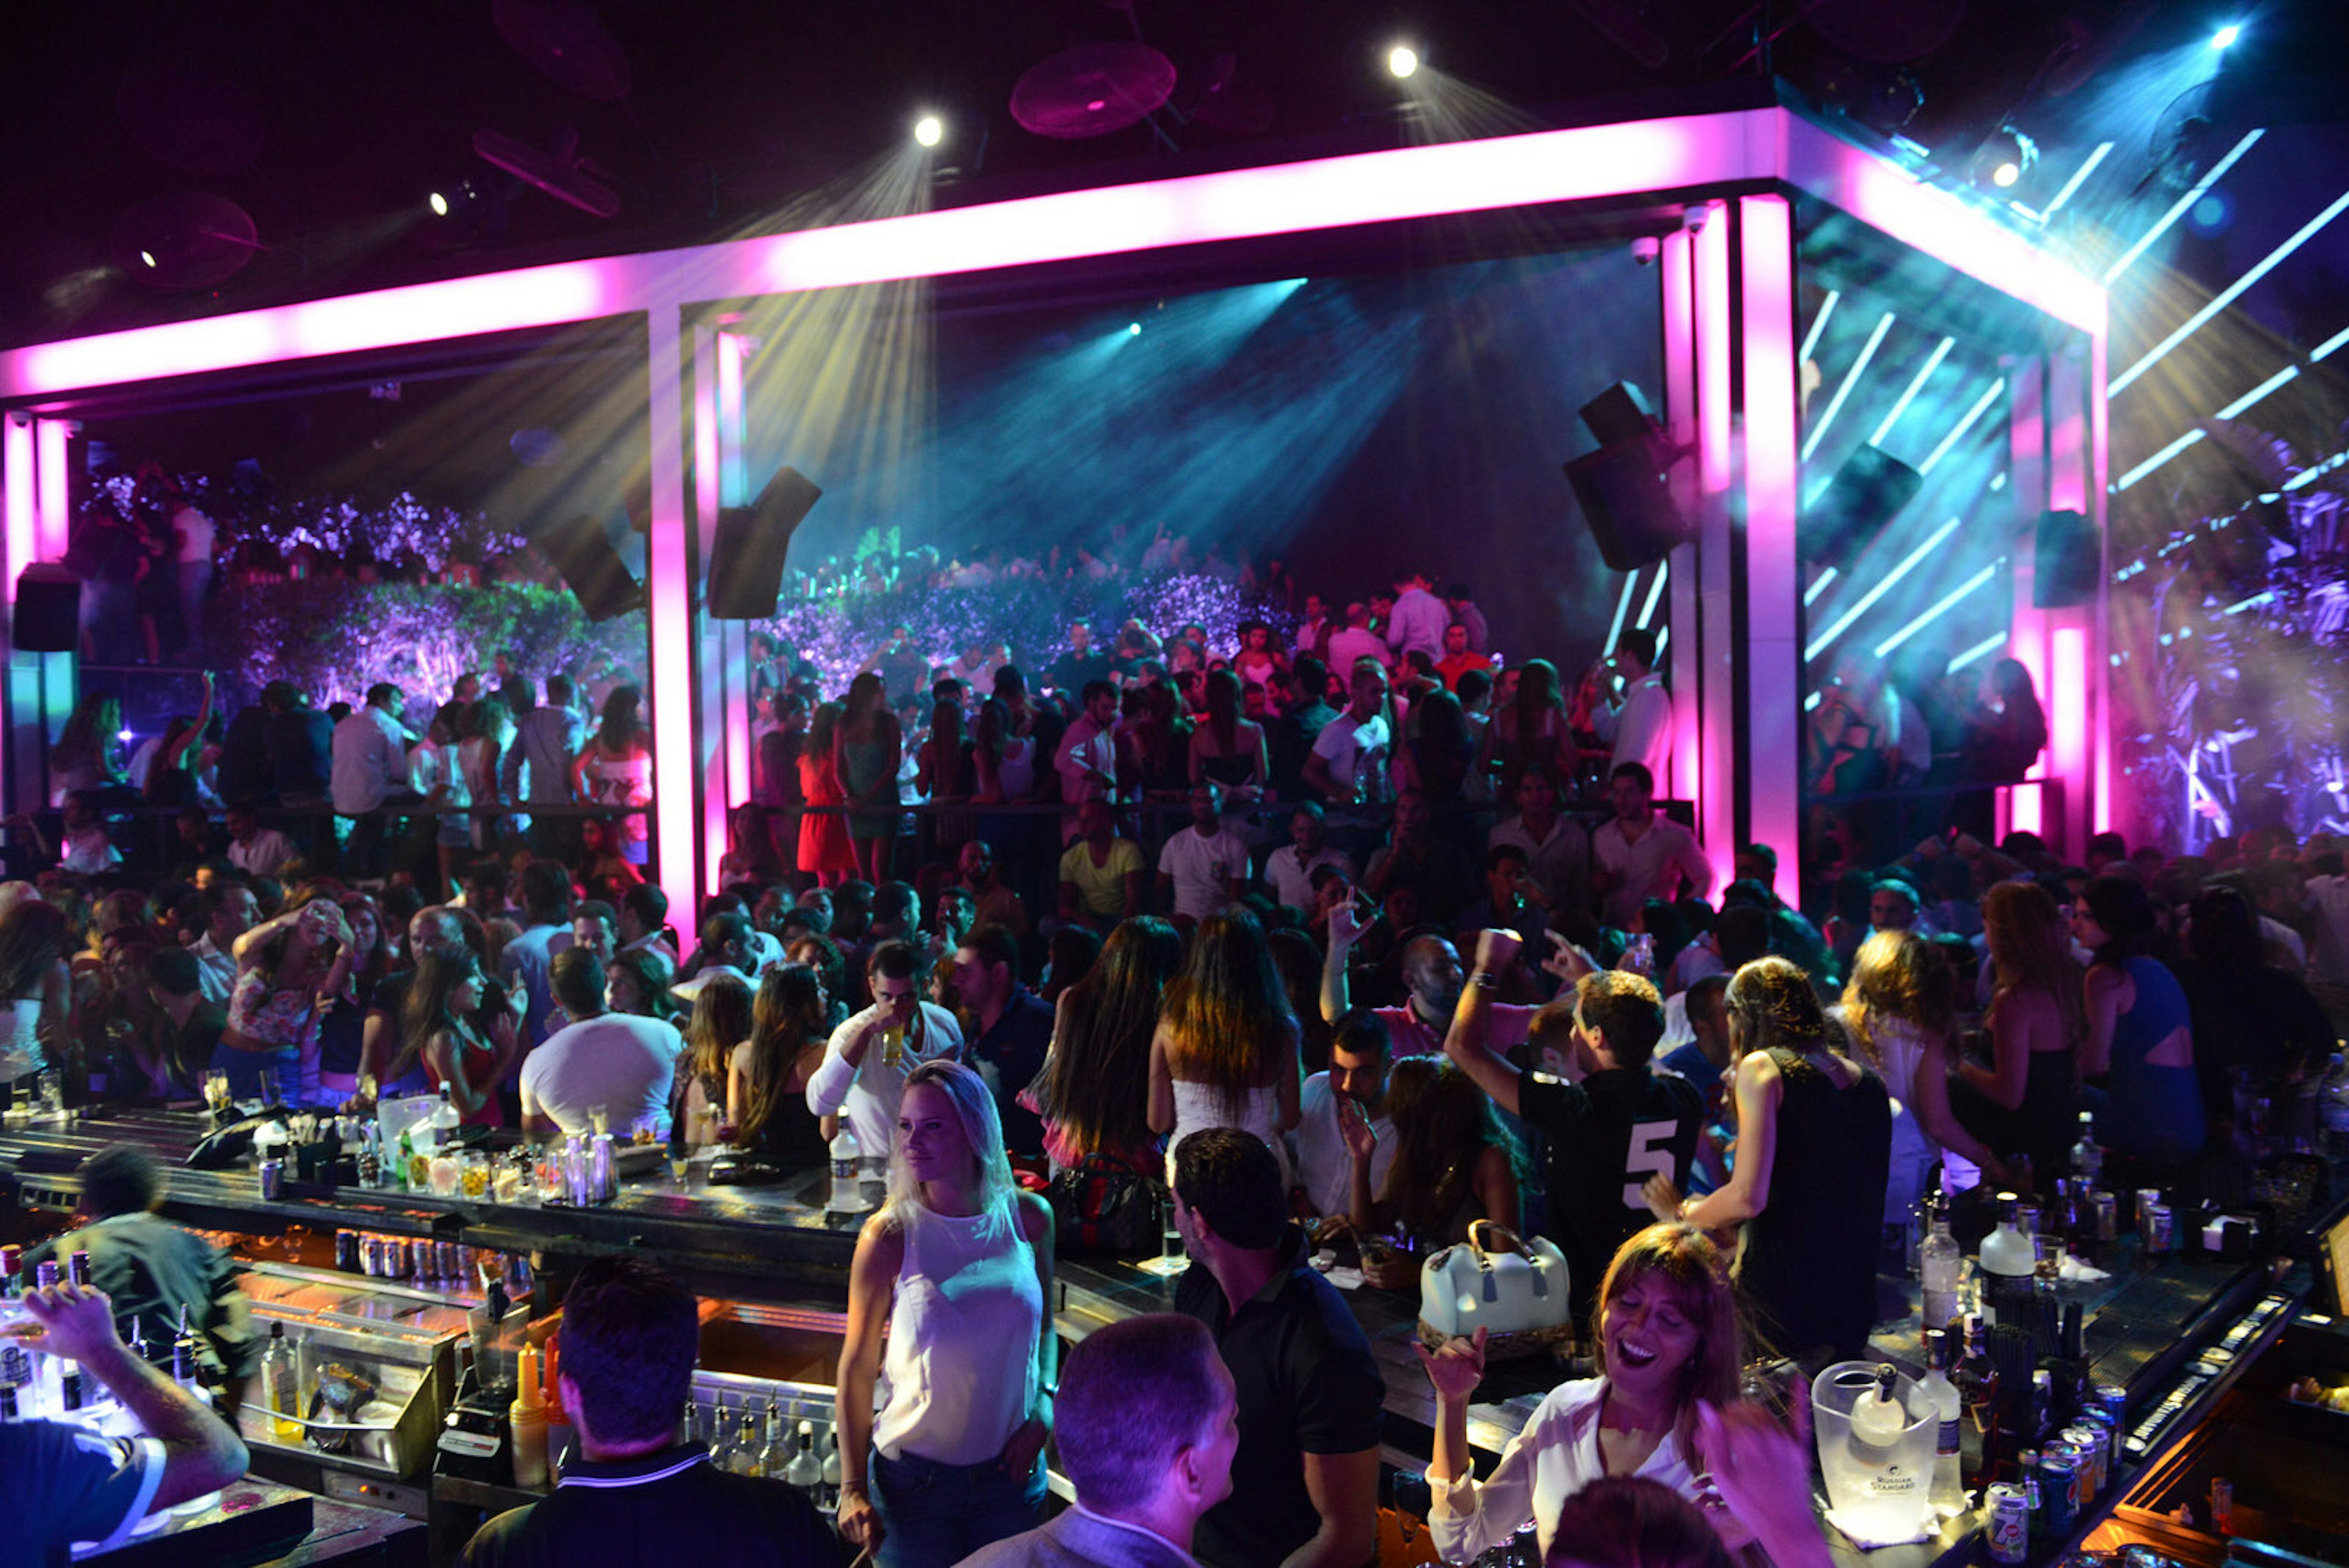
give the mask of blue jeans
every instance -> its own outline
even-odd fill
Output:
[[[876,1557],[877,1568],[949,1568],[987,1544],[1036,1527],[1040,1522],[1047,1485],[1041,1455],[1024,1480],[1005,1475],[993,1459],[968,1466],[944,1464],[910,1454],[893,1459],[875,1451],[872,1461],[873,1498],[886,1533]]]
[[[227,1073],[233,1096],[240,1102],[264,1098],[264,1082],[274,1080],[280,1102],[291,1106],[301,1104],[300,1052],[293,1047],[271,1054],[238,1050],[223,1042],[216,1045],[210,1067]]]

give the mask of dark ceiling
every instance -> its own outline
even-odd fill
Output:
[[[9,140],[9,236],[0,252],[0,341],[22,342],[559,255],[649,248],[757,229],[790,204],[899,145],[917,110],[935,108],[953,127],[938,161],[962,170],[965,192],[1033,180],[1072,182],[1264,155],[1305,140],[1391,141],[1406,133],[1381,57],[1391,39],[1412,38],[1435,67],[1535,123],[1584,116],[1591,99],[1758,77],[1757,31],[1770,34],[1768,66],[1808,91],[1878,105],[1904,68],[1923,94],[1907,132],[1934,148],[1968,147],[2011,111],[2050,143],[2064,140],[2100,72],[2209,29],[2209,4],[2138,0],[1816,0],[1758,8],[1736,0],[1499,0],[1361,4],[1361,0],[614,0],[596,7],[573,0],[88,0],[16,9],[0,67]],[[1174,95],[1151,123],[1082,140],[1051,140],[1019,128],[1008,104],[1021,72],[1070,46],[1138,35],[1174,62]],[[472,137],[487,128],[547,149],[569,133],[620,197],[617,216],[598,219],[523,186],[473,156]],[[2338,4],[2297,7],[2270,0],[2261,29],[2298,77],[2338,60]],[[431,217],[425,196],[470,176],[487,200],[450,219]],[[565,87],[512,40],[556,40],[577,80]],[[194,192],[214,199],[169,234],[153,203]],[[1215,115],[1207,88],[1221,80],[1222,101],[1253,112]],[[160,270],[141,265],[140,249],[163,250]]]

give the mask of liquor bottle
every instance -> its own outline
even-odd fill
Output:
[[[815,1455],[813,1423],[803,1418],[799,1424],[797,1447],[781,1478],[789,1485],[814,1501],[822,1485],[823,1466]]]
[[[1928,1197],[1928,1233],[1919,1251],[1923,1307],[1923,1327],[1928,1331],[1949,1328],[1958,1316],[1963,1254],[1952,1233],[1945,1200],[1937,1193]]]
[[[1999,1389],[1997,1371],[1987,1355],[1986,1326],[1980,1314],[1967,1315],[1964,1325],[1965,1344],[1952,1379],[1958,1388],[1961,1406],[1961,1482],[1967,1488],[1980,1488],[1994,1478],[1996,1467],[1995,1411]]]
[[[2093,1186],[2102,1173],[2102,1152],[2095,1138],[2093,1111],[2082,1110],[2078,1114],[2079,1137],[2070,1150],[2070,1167],[2072,1175]]]
[[[742,1408],[741,1418],[732,1451],[734,1462],[731,1468],[733,1473],[758,1479],[764,1474],[761,1453],[761,1446],[755,1420],[747,1402]]]
[[[22,1248],[12,1244],[0,1247],[0,1301],[14,1301],[21,1298],[24,1293],[22,1278]]]
[[[453,1103],[451,1083],[444,1080],[439,1084],[439,1103],[429,1116],[428,1121],[436,1151],[452,1147],[462,1120],[461,1115]]]
[[[822,1465],[822,1479],[817,1499],[820,1511],[828,1515],[837,1509],[842,1478],[842,1468],[839,1448],[839,1435],[836,1426],[826,1432],[825,1449]]]
[[[181,1308],[177,1333],[172,1343],[172,1376],[181,1388],[201,1398],[198,1355],[199,1343],[190,1325],[187,1306],[183,1303]]]
[[[300,1415],[299,1372],[292,1345],[285,1339],[283,1321],[272,1321],[268,1345],[263,1358],[261,1371],[267,1407],[274,1417],[272,1429],[276,1442],[293,1447],[302,1442],[304,1428],[297,1418]]]
[[[2036,1263],[2034,1244],[2018,1227],[2019,1199],[2013,1192],[2000,1192],[1997,1199],[1998,1225],[1982,1242],[1978,1260],[1987,1281],[1982,1317],[1990,1326],[2007,1322],[2028,1327]]]
[[[712,1409],[712,1425],[718,1439],[713,1451],[713,1462],[719,1469],[730,1473],[740,1473],[743,1462],[737,1451],[740,1441],[735,1428],[728,1423],[723,1405],[714,1403]],[[748,1431],[747,1412],[742,1430]]]
[[[787,1469],[795,1457],[791,1445],[789,1428],[771,1399],[766,1408],[764,1441],[761,1457],[761,1470],[769,1479],[785,1479]]]
[[[20,1423],[22,1418],[19,1410],[17,1385],[12,1382],[0,1383],[0,1425],[15,1426]]]
[[[861,1143],[847,1117],[843,1117],[828,1148],[831,1169],[830,1189],[826,1200],[826,1209],[838,1213],[860,1212],[873,1206],[863,1191]]]
[[[1936,1454],[1930,1493],[1930,1502],[1952,1514],[1963,1509],[1961,1398],[1950,1375],[1953,1358],[1948,1333],[1930,1326],[1923,1333],[1929,1369],[1920,1386],[1920,1393],[1930,1404],[1938,1419]]]
[[[91,1259],[86,1249],[78,1249],[67,1255],[67,1263],[68,1279],[76,1285],[86,1287],[90,1284]]]

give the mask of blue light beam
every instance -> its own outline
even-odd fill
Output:
[[[2117,396],[2255,284],[2349,208],[2349,192],[2344,192],[2312,220],[2172,332],[2168,337],[2111,382],[2108,396]]]
[[[1805,461],[1810,457],[1833,422],[1844,403],[1868,367],[1895,319],[1894,313],[1887,312],[1876,326],[1850,369],[1839,383],[1826,410],[1801,446],[1800,457]]]
[[[1830,625],[1827,629],[1807,646],[1804,655],[1806,662],[1814,659],[1836,640],[1847,628],[1927,557],[1961,524],[1961,517],[1952,515],[1930,536]]]
[[[2158,220],[2106,270],[2102,281],[2109,286],[2216,184],[2219,180],[2265,134],[2262,128],[2251,130]]]
[[[2006,559],[2002,556],[1982,568],[1873,649],[1875,658],[1882,659],[1931,623],[1996,575]]]

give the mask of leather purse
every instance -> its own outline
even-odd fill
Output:
[[[1491,1220],[1472,1221],[1467,1243],[1447,1247],[1429,1257],[1422,1268],[1419,1330],[1422,1339],[1435,1346],[1454,1336],[1473,1336],[1480,1327],[1487,1331],[1486,1359],[1534,1354],[1573,1340],[1573,1320],[1568,1266],[1558,1248],[1545,1237],[1523,1238]]]
[[[1161,1245],[1160,1213],[1164,1189],[1160,1180],[1103,1153],[1094,1152],[1053,1176],[1045,1192],[1055,1216],[1056,1249],[1059,1253],[1134,1256],[1157,1251]]]

